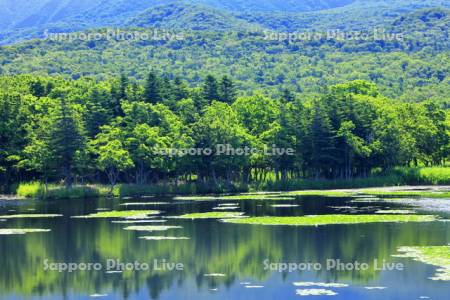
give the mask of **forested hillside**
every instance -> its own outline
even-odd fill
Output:
[[[262,29],[263,27],[257,25],[253,25],[246,21],[238,18],[232,13],[225,11],[200,5],[188,5],[171,4],[167,5],[152,8],[147,10],[128,21],[125,25],[127,27],[151,27],[164,28],[174,30],[185,30],[189,29],[198,31],[231,30],[244,32],[246,30]]]
[[[427,0],[423,1],[407,0],[390,0],[386,1],[366,0],[324,0],[320,1],[312,0],[283,1],[271,0],[257,1],[225,0],[227,1],[209,0],[179,1],[175,0],[108,0],[76,1],[70,0],[18,1],[0,0],[0,8],[3,13],[0,23],[0,44],[7,44],[26,39],[42,37],[45,30],[57,32],[92,29],[106,26],[122,28],[140,16],[147,10],[166,10],[165,6],[179,6],[202,5],[207,9],[216,10],[233,15],[265,28],[280,30],[304,30],[308,28],[318,29],[343,28],[360,29],[378,25],[399,15],[422,8],[443,7],[450,7],[450,0]],[[188,28],[192,28],[194,24],[184,23]],[[170,28],[173,23],[168,23],[166,28]],[[184,25],[181,21],[176,25]]]
[[[183,34],[182,40],[121,40],[104,38],[89,41],[77,40],[38,40],[0,48],[0,74],[9,75],[28,73],[39,75],[60,75],[74,79],[89,75],[104,79],[123,73],[142,81],[148,72],[150,66],[174,77],[182,77],[190,84],[198,83],[208,72],[220,76],[227,74],[236,80],[240,93],[245,94],[252,90],[263,88],[271,95],[287,88],[309,97],[321,92],[326,86],[357,79],[362,79],[375,82],[384,95],[409,101],[422,101],[432,99],[439,102],[448,102],[449,98],[450,43],[448,38],[449,26],[449,9],[427,9],[405,14],[384,25],[387,33],[403,33],[402,40],[388,38],[377,40],[373,38],[358,40],[329,38],[325,36],[319,39],[301,39],[290,42],[279,38],[278,32],[254,29],[249,24],[243,31],[226,30],[233,26],[233,22],[226,22],[229,15],[223,14],[220,19],[209,11],[195,10],[190,6],[182,9],[193,14],[176,14],[177,10],[163,22],[171,24],[171,32]],[[223,30],[182,30],[182,26],[189,28],[187,20],[198,20],[190,23],[207,28],[219,28]],[[152,35],[155,29],[151,28],[134,28],[130,30]],[[156,13],[140,20],[144,24],[150,19],[154,24],[158,24]],[[106,33],[106,29],[89,33]]]
[[[115,13],[122,14],[127,11],[130,13],[135,12],[159,5],[184,2],[183,1],[169,0],[105,0],[30,0],[19,0],[15,1],[7,0],[0,0],[0,7],[4,11],[4,15],[2,24],[6,27],[14,27],[18,28],[23,27],[41,25],[52,22],[56,22],[89,13],[93,16],[99,17]],[[282,1],[268,0],[229,0],[225,1],[211,0],[192,0],[184,3],[203,4],[209,5],[213,7],[237,11],[249,10],[256,11],[274,11],[297,12],[320,10],[344,6],[356,1],[354,0],[323,0],[319,1],[313,0]]]
[[[120,24],[119,19],[139,13],[146,9],[160,5],[175,3],[179,3],[204,4],[216,8],[233,11],[273,11],[298,12],[319,10],[333,8],[347,5],[355,1],[353,0],[325,0],[319,1],[311,0],[291,1],[257,0],[229,0],[225,1],[211,0],[178,1],[174,0],[100,0],[41,0],[37,1],[21,0],[16,1],[4,0],[0,0],[0,7],[3,14],[1,20],[2,29],[38,27],[39,26],[60,22],[65,22],[82,21],[92,26],[104,25],[108,23]]]

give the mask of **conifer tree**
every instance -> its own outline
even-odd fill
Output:
[[[76,152],[84,147],[84,137],[83,137],[81,125],[74,112],[63,96],[59,101],[59,105],[53,115],[49,137],[49,144],[54,154],[54,158],[58,165],[62,170],[66,186],[71,187],[73,182],[72,171]]]
[[[222,79],[220,83],[219,90],[219,96],[220,96],[219,100],[228,104],[232,104],[236,99],[237,93],[236,88],[232,80],[232,79],[225,75]]]
[[[204,83],[203,90],[203,96],[204,98],[209,104],[213,101],[217,101],[220,99],[219,92],[219,88],[217,80],[214,76],[210,75],[208,75]]]
[[[162,93],[162,86],[161,81],[157,74],[153,71],[151,71],[148,76],[145,84],[144,97],[145,102],[155,104],[160,102],[163,100]]]

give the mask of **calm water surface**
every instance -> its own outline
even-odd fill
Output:
[[[348,287],[326,288],[335,292],[335,296],[312,296],[305,299],[427,299],[449,299],[450,282],[428,280],[435,273],[436,268],[410,259],[393,257],[400,246],[446,245],[450,243],[450,222],[391,224],[338,225],[317,227],[298,227],[225,224],[217,220],[181,220],[168,218],[166,223],[138,224],[134,225],[174,225],[183,227],[163,232],[145,232],[127,231],[122,228],[134,224],[118,224],[109,219],[74,219],[69,217],[92,213],[99,209],[159,209],[163,212],[156,220],[191,212],[209,212],[220,203],[237,203],[237,201],[182,202],[164,198],[141,200],[98,200],[76,201],[0,203],[0,214],[34,213],[63,214],[63,218],[47,219],[23,219],[0,221],[0,228],[39,228],[52,229],[47,233],[0,236],[0,299],[91,299],[93,295],[105,299],[297,299],[295,282],[335,282],[348,284]],[[379,209],[402,209],[401,204],[383,203],[352,203],[350,198],[332,198],[306,197],[291,201],[240,201],[239,210],[249,216],[330,214],[335,213],[372,213]],[[107,259],[149,264],[152,269],[156,260],[183,264],[184,271],[155,270],[106,273]],[[46,262],[101,263],[104,270],[96,271],[57,272],[44,270]],[[264,261],[274,263],[320,263],[323,269],[289,272],[280,272],[268,269]],[[326,263],[330,258],[345,263],[357,262],[370,264],[368,270],[326,270]],[[405,271],[377,270],[373,267],[375,259],[389,263],[403,263]],[[168,205],[123,207],[120,203],[138,201],[171,201]],[[138,238],[149,235],[189,237],[189,240],[153,241]],[[273,208],[271,204],[299,204],[298,208]],[[419,213],[440,215],[445,218],[450,218],[446,212],[423,212]],[[213,277],[204,274],[225,274],[227,276]],[[366,287],[385,287],[385,289],[366,289]],[[348,206],[361,208],[349,210]]]

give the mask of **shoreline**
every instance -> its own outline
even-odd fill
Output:
[[[450,198],[450,185],[400,185],[338,189],[334,188],[310,188],[286,190],[248,190],[242,191],[237,190],[233,191],[203,192],[191,190],[178,189],[172,185],[117,185],[110,194],[110,187],[103,185],[76,185],[69,189],[62,186],[52,186],[45,195],[42,190],[37,189],[26,196],[18,194],[0,194],[0,201],[12,201],[62,199],[71,199],[75,200],[79,199],[116,198],[144,198],[150,196],[159,196],[163,197],[180,196],[206,196],[264,194],[269,193],[280,194],[284,194],[292,196],[318,196],[341,197],[353,196],[404,197],[409,197]],[[195,188],[195,184],[190,186]]]

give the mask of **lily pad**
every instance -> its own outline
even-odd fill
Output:
[[[296,292],[297,295],[302,296],[333,296],[337,295],[337,293],[331,290],[323,289],[297,289]]]
[[[231,206],[227,206],[223,207],[219,206],[220,207],[214,207],[213,210],[222,210],[226,211],[227,210],[235,210],[240,208],[237,206],[233,207]]]
[[[0,235],[21,235],[29,233],[40,233],[49,232],[52,230],[48,229],[0,229]]]
[[[144,237],[140,237],[140,239],[149,240],[161,241],[164,240],[188,240],[191,238],[185,237],[181,237],[163,236],[142,236]]]
[[[331,288],[341,288],[350,286],[348,284],[336,283],[332,283],[314,282],[295,282],[293,283],[295,286],[302,287],[309,287],[313,286]]]
[[[429,222],[438,220],[436,216],[428,215],[312,215],[310,216],[288,217],[254,217],[230,219],[224,220],[224,222],[240,224],[272,225],[308,226],[330,225],[337,224],[350,224],[373,223],[400,222]]]
[[[417,212],[413,210],[379,210],[374,213],[379,214],[414,214]]]
[[[371,189],[367,189],[360,192],[366,195],[385,197],[416,197],[437,198],[450,198],[450,191],[424,190],[383,190]]]
[[[124,206],[143,206],[160,205],[169,205],[173,203],[167,202],[134,202],[132,203],[124,203],[119,205]]]
[[[177,197],[174,199],[179,200],[202,201],[226,200],[230,201],[253,200],[295,200],[295,197],[288,195],[284,195],[262,194],[241,194],[239,195],[214,196],[196,197]]]
[[[168,221],[166,220],[123,220],[121,221],[111,221],[111,223],[122,224],[132,224],[149,223],[164,223]]]
[[[18,214],[14,215],[6,215],[0,216],[0,219],[13,219],[30,218],[52,218],[61,217],[64,215],[56,214]]]
[[[242,218],[244,214],[245,213],[227,212],[209,212],[205,213],[197,213],[187,214],[176,217],[176,218],[185,219],[217,219],[238,218]]]
[[[332,197],[347,197],[354,196],[356,192],[337,190],[305,190],[301,191],[293,191],[282,194],[283,196],[287,195],[292,196],[311,196]]]
[[[108,274],[120,274],[124,272],[122,271],[108,271],[104,273]]]
[[[179,226],[130,226],[125,228],[124,229],[124,230],[137,231],[166,231],[172,229],[179,229],[183,227]]]
[[[204,274],[204,277],[224,277],[228,276],[226,274],[218,273],[211,273],[209,274]]]
[[[210,201],[217,200],[217,198],[212,196],[179,196],[174,198],[175,200],[190,201]]]
[[[295,200],[295,197],[289,196],[279,196],[267,195],[261,194],[263,195],[245,195],[229,196],[217,197],[216,200],[230,200],[234,201],[249,200],[266,200],[270,201],[287,200]]]
[[[439,267],[435,276],[431,277],[430,280],[435,280],[450,281],[450,246],[424,246],[420,247],[402,247],[397,250],[404,254],[396,255],[394,256],[397,257],[411,258],[417,261]]]
[[[146,217],[149,215],[155,215],[160,213],[159,211],[151,210],[131,210],[129,211],[115,211],[99,212],[83,216],[72,216],[72,218],[83,218],[87,219],[104,218],[137,218],[141,219]]]

